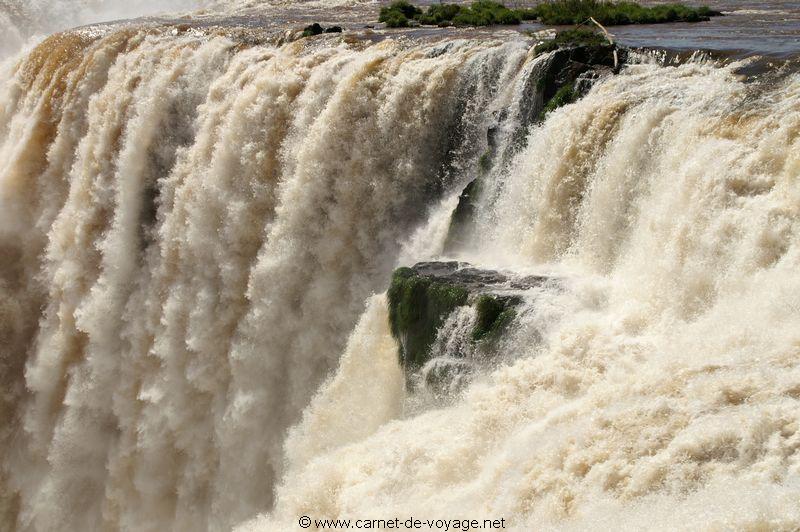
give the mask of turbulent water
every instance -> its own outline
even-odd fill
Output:
[[[542,105],[535,83],[548,55],[535,57],[525,37],[373,41],[333,35],[276,45],[180,27],[127,27],[117,30],[73,32],[50,37],[3,74],[0,109],[0,528],[15,530],[295,530],[298,518],[505,518],[510,529],[704,529],[795,530],[800,525],[800,76],[789,72],[748,79],[738,74],[744,63],[722,65],[700,57],[672,67],[641,54],[618,75],[599,81],[585,98],[533,124],[530,110]],[[557,276],[561,289],[535,288],[492,366],[445,398],[422,399],[406,389],[383,293],[393,267],[441,257],[455,198],[477,173],[491,127],[498,139],[472,232],[453,256],[483,267]],[[434,346],[444,358],[466,348],[459,339],[474,318],[466,309],[442,330]]]

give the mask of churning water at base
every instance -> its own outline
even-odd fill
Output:
[[[800,76],[789,74],[754,83],[737,76],[737,68],[700,60],[666,68],[643,57],[537,126],[525,118],[542,98],[532,88],[546,56],[535,57],[524,39],[370,43],[331,36],[277,46],[244,44],[202,32],[128,28],[105,35],[74,33],[49,38],[9,73],[0,95],[0,430],[0,522],[22,530],[266,530],[293,530],[299,517],[504,517],[512,528],[796,529],[800,524],[800,164]],[[382,293],[395,265],[440,256],[455,195],[477,174],[489,127],[504,133],[477,209],[475,228],[455,254],[475,264],[518,272],[557,274],[564,289],[538,292],[505,341],[502,355],[448,401],[420,404],[406,391]],[[459,343],[442,337],[443,351]]]

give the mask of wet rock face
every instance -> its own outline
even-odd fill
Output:
[[[461,286],[471,294],[480,294],[492,290],[509,289],[522,290],[537,286],[547,281],[547,277],[539,276],[511,277],[498,271],[475,268],[465,262],[448,261],[444,262],[423,262],[416,264],[412,269],[416,275],[444,282]]]
[[[531,126],[544,120],[549,112],[575,101],[585,95],[598,79],[617,73],[628,57],[627,49],[606,43],[592,44],[557,43],[552,40],[544,51],[553,52],[546,62],[532,70],[524,88],[518,128],[512,135],[511,150],[516,150],[523,145]],[[445,253],[452,253],[467,243],[474,229],[474,224],[482,189],[482,182],[488,169],[476,167],[476,176],[464,189],[454,210],[444,248]],[[489,149],[481,158],[479,165],[505,155],[497,153],[499,134],[508,118],[504,109],[496,117],[496,123],[487,129],[487,144]]]
[[[478,348],[485,353],[499,338],[516,317],[516,308],[523,302],[518,292],[543,284],[549,278],[540,276],[512,277],[498,271],[478,269],[464,262],[422,262],[411,268],[400,268],[394,272],[388,292],[390,325],[392,333],[398,341],[401,363],[406,370],[407,376],[411,376],[436,357],[446,354],[433,352],[431,348],[438,338],[441,344],[441,330],[447,320],[459,310],[467,310],[469,317],[465,330],[456,333],[464,336],[458,341],[467,343],[473,348]],[[465,348],[447,355],[456,358],[465,357]]]
[[[410,268],[400,268],[394,272],[388,292],[391,330],[399,344],[400,360],[409,379],[420,374],[427,385],[463,381],[471,366],[470,358],[490,358],[504,332],[513,323],[522,302],[521,291],[544,284],[549,278],[539,276],[515,277],[498,271],[475,268],[464,262],[422,262]],[[577,44],[556,39],[548,45],[549,57],[533,69],[525,87],[518,134],[522,143],[530,125],[543,120],[548,112],[572,102],[587,92],[596,79],[614,73],[627,56],[625,51],[605,42],[603,38],[590,33],[591,42]],[[466,187],[452,216],[450,229],[445,245],[445,252],[451,252],[467,244],[474,227],[482,183],[497,152],[496,132],[509,117],[503,114],[497,117],[498,123],[487,131],[488,151],[481,158],[476,172],[479,176]],[[588,35],[575,34],[583,39]]]
[[[613,74],[615,66],[614,54],[616,50],[618,59],[617,69],[627,60],[627,51],[622,48],[618,48],[612,45],[595,45],[593,46],[581,46],[562,48],[556,51],[550,61],[546,70],[543,83],[544,87],[543,94],[545,101],[552,97],[563,85],[575,83],[582,78]]]

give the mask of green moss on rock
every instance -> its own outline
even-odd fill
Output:
[[[430,278],[421,276],[409,268],[400,268],[394,272],[388,293],[390,326],[392,334],[399,340],[401,347],[401,362],[407,367],[418,368],[426,361],[430,347],[435,339],[437,331],[447,317],[454,309],[467,303],[468,291],[460,286],[436,281]]]
[[[502,332],[513,320],[516,316],[516,312],[513,308],[521,302],[518,298],[508,297],[502,297],[495,295],[486,294],[479,297],[476,303],[476,322],[472,334],[472,339],[477,342],[483,340],[497,338]]]
[[[577,94],[574,88],[574,85],[570,83],[560,88],[552,98],[546,104],[542,111],[541,118],[543,119],[548,114],[558,108],[574,102],[577,98]]]

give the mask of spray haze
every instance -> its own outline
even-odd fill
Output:
[[[10,55],[28,43],[30,39],[37,40],[51,33],[87,24],[133,18],[150,15],[182,12],[207,6],[210,3],[203,0],[171,0],[167,2],[156,0],[139,0],[133,1],[111,0],[0,0],[0,23],[5,30],[0,38],[0,58]]]

